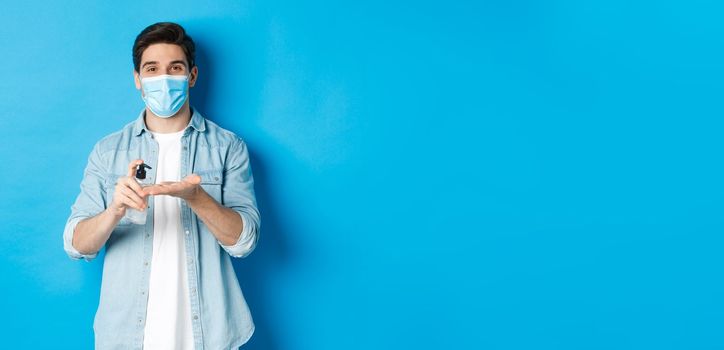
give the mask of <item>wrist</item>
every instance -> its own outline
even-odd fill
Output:
[[[190,196],[185,199],[188,204],[191,205],[196,203],[203,199],[203,198],[206,193],[203,188],[204,187],[198,186],[196,188]]]
[[[111,206],[112,207],[109,207],[104,211],[106,215],[110,218],[115,221],[119,221],[123,218],[124,214],[120,212],[121,211],[117,209]]]

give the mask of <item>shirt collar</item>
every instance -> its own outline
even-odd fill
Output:
[[[189,123],[186,128],[191,127],[200,132],[204,132],[206,128],[205,127],[205,119],[195,108],[191,107],[191,119]],[[146,125],[144,118],[145,112],[145,107],[140,113],[136,120],[134,124],[133,131],[133,135],[138,136],[144,131],[150,132]]]

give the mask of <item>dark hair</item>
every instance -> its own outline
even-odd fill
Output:
[[[175,44],[180,46],[184,52],[189,65],[188,69],[195,67],[195,45],[191,37],[185,31],[183,27],[175,23],[169,22],[159,22],[146,27],[136,38],[133,47],[133,62],[135,71],[139,73],[142,55],[146,48],[153,44],[162,43]]]

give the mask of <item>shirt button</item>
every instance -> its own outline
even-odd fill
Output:
[[[193,264],[193,259],[192,258],[190,259],[189,260],[190,265],[192,262]]]
[[[196,316],[195,314],[193,318],[195,319],[193,320],[195,320],[199,319],[198,318],[197,314]]]
[[[144,262],[144,265],[147,266],[148,266],[148,262]]]
[[[189,234],[189,230],[185,230],[185,234],[189,235],[187,234]]]
[[[150,237],[150,233],[149,235],[147,232],[146,237]]]

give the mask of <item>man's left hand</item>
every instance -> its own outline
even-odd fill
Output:
[[[195,174],[191,174],[180,181],[166,181],[142,188],[144,192],[149,195],[168,195],[181,198],[185,200],[193,200],[199,193],[202,189],[200,185],[201,177]]]

